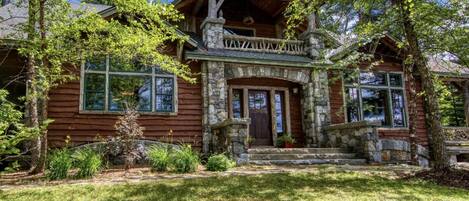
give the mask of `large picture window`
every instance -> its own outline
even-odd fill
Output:
[[[175,76],[156,67],[149,67],[142,65],[137,61],[127,62],[108,56],[104,56],[89,60],[84,63],[82,73],[82,110],[87,111],[112,112],[122,111],[127,103],[133,103],[137,105],[139,111],[144,112],[175,112]]]
[[[344,87],[346,108],[346,116],[348,122],[353,122],[365,120],[368,121],[379,122],[386,127],[405,127],[407,124],[405,111],[403,74],[399,73],[367,72],[360,72],[358,76],[351,73],[345,73],[344,80],[345,89]]]

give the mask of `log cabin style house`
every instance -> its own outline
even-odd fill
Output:
[[[323,30],[316,28],[314,14],[298,27],[299,36],[297,40],[283,40],[283,34],[286,24],[283,13],[289,1],[263,0],[177,0],[172,3],[186,18],[178,27],[189,39],[184,46],[175,46],[168,52],[189,65],[197,77],[197,84],[191,84],[157,68],[128,70],[120,66],[118,59],[110,57],[103,57],[83,63],[78,80],[63,84],[51,91],[48,113],[49,118],[56,120],[49,126],[48,135],[50,147],[61,146],[69,135],[74,145],[96,142],[99,138],[115,134],[114,124],[123,108],[118,95],[124,93],[129,93],[128,88],[132,86],[130,93],[137,97],[141,113],[140,124],[145,127],[144,138],[149,141],[187,143],[204,153],[219,152],[229,152],[239,163],[278,164],[346,163],[350,164],[398,162],[403,163],[414,162],[428,166],[429,134],[425,121],[425,110],[422,97],[418,97],[416,101],[418,115],[415,122],[410,122],[408,111],[409,84],[404,73],[402,55],[396,44],[396,40],[389,36],[382,37],[378,42],[362,47],[356,47]],[[369,63],[363,63],[357,75],[335,68],[336,62],[345,56],[353,48],[358,48],[364,52],[373,53],[378,65],[369,69]],[[2,81],[19,70],[25,61],[14,51],[1,50],[1,56],[7,58],[1,65]],[[275,148],[277,139],[284,135],[290,135],[295,139],[294,148],[287,153]],[[464,72],[452,77],[451,69],[444,72],[451,82],[467,83],[469,72]],[[90,4],[104,17],[112,17],[115,7]],[[9,86],[13,94],[24,94],[24,87],[20,84]],[[408,126],[412,123],[417,126],[417,136],[410,136]],[[421,90],[417,75],[416,89]]]

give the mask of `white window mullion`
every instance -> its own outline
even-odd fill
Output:
[[[110,103],[109,96],[109,67],[110,69],[109,64],[110,64],[109,60],[109,56],[106,56],[106,72],[105,81],[106,79],[105,84],[105,109],[103,110],[108,111],[109,111],[109,101]]]
[[[156,91],[157,87],[156,84],[155,67],[152,67],[152,88],[151,92],[152,112],[156,112]]]

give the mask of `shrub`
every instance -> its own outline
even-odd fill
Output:
[[[166,171],[170,162],[170,151],[168,147],[160,146],[154,146],[150,147],[147,153],[147,156],[149,159],[150,164],[154,170],[159,171],[159,172]]]
[[[174,171],[178,173],[182,173],[195,172],[200,162],[198,155],[194,152],[190,146],[182,146],[180,150],[176,150],[170,154],[170,164]]]
[[[65,149],[59,149],[54,151],[50,154],[48,158],[48,162],[46,174],[47,178],[54,180],[67,178],[66,177],[68,176],[68,172],[72,166],[73,161],[70,152],[67,148],[63,148]]]
[[[227,157],[226,155],[222,154],[216,154],[218,155],[213,155],[209,157],[208,161],[206,166],[208,171],[226,171],[231,168],[235,166],[235,162]]]
[[[73,157],[75,163],[74,163],[76,168],[78,168],[78,171],[76,175],[77,178],[83,178],[92,177],[98,173],[99,173],[102,167],[103,163],[103,161],[101,155],[95,151],[90,148],[85,148],[75,152],[72,157]]]

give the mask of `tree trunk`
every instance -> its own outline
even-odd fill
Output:
[[[40,48],[42,53],[44,54],[42,57],[42,71],[44,71],[48,74],[49,63],[47,57],[45,53],[47,48],[46,39],[45,15],[45,6],[46,0],[39,0],[39,27],[41,46]],[[41,140],[40,157],[37,166],[38,171],[43,172],[45,169],[46,160],[48,144],[47,135],[47,129],[43,129],[45,130],[41,130]],[[48,89],[42,89],[40,93],[42,95],[38,99],[41,105],[40,112],[41,116],[40,121],[41,125],[44,125],[44,122],[47,121],[48,115]],[[48,79],[47,78],[42,79]]]
[[[431,136],[431,144],[433,160],[433,168],[442,170],[449,167],[449,163],[446,152],[444,135],[442,129],[438,97],[436,93],[435,85],[433,80],[434,78],[430,70],[427,65],[427,61],[420,48],[418,41],[418,37],[415,31],[415,28],[410,15],[409,5],[407,5],[407,1],[401,0],[396,0],[401,10],[403,26],[405,34],[405,36],[409,46],[409,52],[415,64],[416,69],[420,76],[423,90],[425,95],[425,105],[428,113],[426,120],[430,130]]]
[[[27,126],[35,129],[39,128],[38,105],[38,95],[36,85],[36,78],[37,74],[35,64],[35,58],[33,54],[29,54],[27,61],[27,73],[26,82],[27,88],[26,101],[27,119]],[[41,147],[41,137],[37,135],[32,141],[30,149],[31,149],[31,167],[29,173],[34,174],[41,172],[38,168],[38,164],[40,159]],[[30,0],[28,3],[28,11],[29,15],[28,20],[28,37],[28,41],[33,41],[35,37],[36,33],[35,26],[37,20],[36,15],[37,2],[34,0]]]
[[[403,67],[404,65],[404,71],[407,83],[408,83],[409,89],[408,93],[409,93],[408,101],[409,111],[409,137],[411,156],[411,162],[414,164],[418,165],[418,158],[417,147],[416,136],[417,128],[416,130],[417,124],[418,115],[417,110],[417,95],[415,83],[414,70],[414,64],[405,64],[407,63],[405,60]]]

